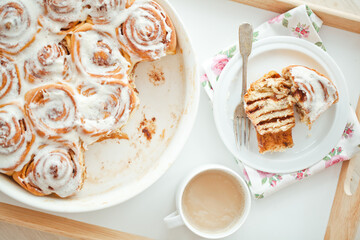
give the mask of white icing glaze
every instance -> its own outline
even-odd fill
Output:
[[[17,67],[11,58],[8,58],[4,56],[0,55],[0,103],[4,103],[5,102],[9,99],[17,98],[20,92],[20,80],[18,77],[18,72]]]
[[[74,45],[72,54],[75,63],[77,67],[84,75],[88,75],[96,77],[105,77],[120,78],[127,83],[127,73],[130,68],[130,63],[120,54],[119,47],[115,40],[113,39],[105,33],[92,30],[84,32],[78,32],[73,35],[72,41]]]
[[[69,62],[71,61],[69,55],[66,55],[66,51],[63,46],[59,44],[54,43],[44,46],[38,51],[36,56],[32,56],[24,62],[25,75],[25,79],[30,82],[37,83],[47,83],[63,81],[70,81],[70,69]]]
[[[165,55],[169,43],[172,35],[172,29],[166,22],[166,14],[158,4],[154,2],[146,0],[138,0],[131,6],[132,10],[129,14],[129,16],[125,21],[117,30],[117,37],[120,43],[133,54],[132,58],[135,62],[144,58],[135,52],[139,51],[151,58],[152,59],[157,59]]]
[[[55,193],[61,197],[66,197],[72,195],[80,186],[82,182],[82,168],[80,165],[80,160],[76,158],[80,155],[79,150],[74,146],[59,144],[55,144],[51,145],[47,145],[39,148],[34,156],[34,170],[22,181],[31,183],[40,189],[42,193],[47,194]],[[73,151],[73,155],[71,151]]]
[[[0,5],[0,50],[2,49],[10,53],[16,53],[22,50],[25,46],[31,42],[35,35],[38,29],[37,22],[36,18],[38,13],[38,10],[31,7],[31,1],[9,0],[1,0]]]
[[[0,65],[0,82],[3,87],[0,91],[0,96],[7,91],[6,97],[0,98],[0,104],[13,102],[22,107],[26,106],[27,118],[25,122],[28,129],[25,133],[23,144],[14,141],[13,149],[17,143],[20,149],[13,152],[9,146],[5,148],[1,146],[13,133],[6,135],[7,129],[1,123],[1,117],[4,115],[5,122],[11,121],[10,116],[0,113],[0,173],[8,172],[3,169],[16,165],[25,150],[26,143],[32,142],[29,152],[23,160],[14,170],[19,171],[30,161],[32,156],[37,155],[36,160],[44,166],[63,164],[58,156],[65,156],[67,149],[74,147],[65,147],[59,140],[77,144],[80,138],[85,149],[103,135],[93,136],[95,132],[109,133],[122,127],[128,120],[137,103],[136,96],[132,88],[128,83],[130,68],[138,61],[143,60],[133,53],[122,49],[129,54],[132,61],[132,65],[123,57],[119,50],[121,46],[116,37],[116,28],[130,18],[138,21],[136,28],[140,31],[148,31],[149,27],[153,29],[158,28],[165,33],[165,40],[170,42],[172,31],[165,21],[166,15],[154,7],[151,0],[136,0],[134,4],[126,8],[127,0],[0,0],[0,8],[10,2],[14,2],[22,6],[24,11],[21,16],[12,10],[7,14],[3,9],[0,13],[0,52],[4,44],[19,44],[10,50],[18,54],[11,56],[13,63],[7,63],[5,57],[0,54],[0,61],[5,64]],[[49,45],[53,47],[61,42],[65,37],[62,28],[68,27],[70,22],[86,21],[88,14],[92,14],[93,20],[97,17],[102,20],[110,21],[106,24],[100,21],[88,31],[75,33],[79,46],[79,54],[72,59],[70,53],[65,52],[58,55],[43,47]],[[36,180],[30,176],[23,180],[32,182],[37,185],[47,194],[54,192],[60,196],[68,196],[74,193],[78,188],[81,174],[68,186],[61,187],[64,182],[60,178],[58,183],[53,179],[50,185],[55,190],[49,190],[46,181],[49,176],[45,166],[41,168],[45,171],[37,171],[41,177]],[[166,54],[165,44],[160,43],[162,39],[148,42],[141,50],[152,52],[151,57],[155,59]],[[108,57],[109,66],[96,64],[93,60],[95,52],[100,52]],[[153,9],[160,17],[158,22],[153,23],[143,18],[153,16],[141,7]],[[63,154],[56,155],[47,163],[41,159],[56,149],[65,149]],[[35,93],[35,89],[44,89],[41,104],[31,100]],[[21,87],[15,82],[4,82],[4,78],[8,78],[19,74],[21,81]],[[22,119],[24,114],[19,110],[8,107],[17,119]],[[105,18],[101,14],[101,3],[107,6],[114,4],[115,8],[107,9]],[[75,166],[78,167],[81,150],[76,146]],[[51,3],[58,4],[58,13],[45,5]],[[81,91],[91,90],[92,94],[86,95],[80,94],[77,90],[82,85]],[[66,86],[65,91],[50,87],[50,83],[53,86]],[[34,41],[30,46],[18,51],[36,36]],[[49,58],[37,58],[42,50]],[[28,78],[30,73],[36,77],[31,83]],[[155,32],[152,36],[160,36],[162,32]],[[64,76],[67,61],[69,71]],[[63,170],[64,175],[69,176],[69,170]],[[94,133],[85,133],[84,129],[88,131]],[[105,44],[99,45],[99,40]],[[73,10],[67,12],[68,7]],[[10,91],[5,90],[10,87]]]
[[[88,2],[91,7],[91,10],[89,14],[92,18],[94,23],[97,24],[108,24],[118,16],[120,11],[124,10],[126,6],[127,2],[127,0],[93,0]]]
[[[291,68],[291,73],[294,78],[294,82],[298,84],[300,90],[306,94],[306,98],[303,104],[308,111],[308,115],[311,121],[313,121],[333,103],[336,99],[336,89],[334,85],[326,78],[309,69],[299,66]],[[323,87],[326,88],[327,94],[324,92]]]
[[[37,89],[28,96],[29,100],[26,105],[26,111],[37,131],[47,137],[51,137],[71,131],[74,127],[75,121],[77,116],[76,109],[76,103],[73,97],[74,93],[70,89],[64,85],[46,85],[45,87],[41,87]],[[41,98],[40,100],[36,98]]]
[[[93,84],[87,83],[81,90],[86,92],[87,90],[93,91],[89,96],[80,95],[79,106],[79,115],[78,126],[91,136],[95,136],[100,133],[109,133],[113,130],[121,128],[128,120],[132,111],[136,104],[134,94],[129,85],[119,82],[108,82],[104,85]],[[85,142],[91,142],[96,141],[96,137],[92,139],[90,138]]]
[[[64,28],[68,28],[71,23],[80,21],[84,21],[87,17],[89,10],[88,8],[85,8],[86,1],[80,0],[44,0],[43,5],[45,11],[43,15],[40,19],[42,24],[48,29],[53,32],[58,32]]]
[[[25,159],[27,148],[30,148],[32,142],[34,137],[30,128],[30,124],[25,120],[23,112],[18,106],[11,104],[0,107],[0,172],[4,173],[10,170],[20,171],[27,162]],[[22,124],[21,120],[26,126],[26,130],[24,131],[21,125]]]

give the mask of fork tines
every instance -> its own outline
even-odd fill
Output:
[[[248,148],[249,147],[250,135],[250,129],[251,125],[250,121],[247,117],[245,111],[243,103],[240,103],[236,108],[234,114],[233,128],[234,128],[236,143],[238,149],[240,149],[240,147],[244,145]]]

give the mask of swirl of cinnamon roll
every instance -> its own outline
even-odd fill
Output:
[[[79,29],[80,31],[73,34],[71,38],[71,53],[73,61],[74,61],[79,72],[96,78],[109,78],[127,81],[126,77],[130,69],[130,64],[122,55],[119,50],[118,45],[107,33],[97,31],[89,29],[82,31],[84,29]]]
[[[84,0],[43,0],[43,2],[45,13],[45,17],[46,17],[54,22],[48,23],[45,18],[41,18],[42,24],[46,25],[57,24],[61,30],[67,30],[73,27],[81,21],[85,20],[87,14],[83,11],[85,4]]]
[[[0,50],[5,52],[9,54],[16,54],[24,49],[28,46],[35,40],[35,36],[38,30],[39,30],[35,16],[30,15],[30,12],[25,4],[23,4],[27,2],[20,0],[2,0],[0,3]]]
[[[12,175],[14,180],[25,189],[35,195],[40,196],[48,195],[54,193],[61,197],[67,197],[72,195],[82,188],[85,172],[82,150],[76,143],[69,144],[71,143],[57,142],[59,143],[48,145],[41,145],[32,156],[28,164],[23,167],[21,171],[16,172]]]
[[[0,172],[5,173],[11,175],[13,171],[19,171],[26,163],[25,159],[35,139],[35,137],[31,129],[31,127],[28,123],[25,117],[22,109],[16,104],[11,103],[11,104],[0,105]]]
[[[55,139],[56,138],[60,138],[60,135],[70,132],[74,128],[77,115],[77,108],[74,93],[70,87],[64,84],[48,84],[28,91],[25,95],[25,110],[26,114],[32,123],[37,133],[41,136]]]
[[[8,96],[12,96],[15,97],[19,95],[20,94],[21,84],[20,80],[19,73],[17,66],[11,58],[5,56],[0,54],[0,100]]]
[[[33,57],[26,60],[24,64],[25,79],[32,83],[39,83],[48,82],[49,80],[58,82],[59,81],[70,81],[70,74],[69,55],[67,55],[67,50],[65,46],[61,43],[56,44],[50,44],[43,47],[37,52],[36,58]]]
[[[136,8],[130,13],[128,17],[116,30],[117,39],[124,49],[136,60],[147,60],[149,61],[157,59],[167,54],[174,54],[176,50],[176,36],[175,29],[170,19],[164,10],[154,1],[145,0],[145,1],[136,1],[132,7]]]
[[[93,23],[98,24],[107,24],[111,22],[119,13],[122,10],[129,7],[136,0],[94,0],[90,2],[89,2],[91,9],[90,15],[92,18]]]
[[[81,127],[84,133],[92,137],[98,137],[104,134],[109,134],[113,131],[119,130],[128,120],[137,103],[137,98],[135,93],[131,86],[125,83],[118,81],[104,81],[103,84],[93,84],[87,83],[78,86],[77,90],[84,98],[79,107],[79,116],[81,123]]]

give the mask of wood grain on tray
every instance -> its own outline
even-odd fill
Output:
[[[353,32],[360,33],[360,3],[355,0],[288,0],[269,0],[265,1],[261,0],[232,0],[238,2],[259,8],[276,12],[282,13],[287,11],[299,5],[306,4],[323,20],[326,25],[342,29]]]
[[[108,240],[120,239],[123,240],[146,240],[147,238],[131,234],[110,229],[77,221],[28,209],[3,203],[0,203],[0,225],[4,223],[9,226],[9,224],[31,229],[30,231],[22,230],[33,236],[41,236],[45,237],[40,239],[76,239],[99,240],[97,239]],[[0,239],[13,239],[14,235],[13,233],[6,235],[1,235]],[[32,230],[48,233],[48,234],[37,233]],[[55,238],[47,238],[53,234]],[[14,230],[19,228],[11,226]],[[21,232],[15,236],[21,236]],[[6,234],[6,232],[2,232],[2,234]],[[56,237],[57,235],[63,237]],[[0,230],[3,228],[0,226]]]
[[[345,176],[347,172],[349,164],[349,161],[344,162],[341,170],[334,200],[332,207],[330,216],[324,239],[329,240],[346,239],[350,240],[355,239],[359,239],[360,236],[357,233],[359,223],[360,213],[360,188],[358,187],[356,192],[351,196],[346,195],[344,191],[344,186]]]

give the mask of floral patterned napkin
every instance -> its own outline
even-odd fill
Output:
[[[255,199],[260,199],[270,195],[282,188],[325,169],[339,162],[350,159],[356,152],[360,150],[360,125],[354,111],[351,107],[350,115],[344,132],[337,146],[326,156],[317,163],[310,167],[296,172],[281,174],[270,173],[261,171],[250,167],[238,161],[239,166],[243,169],[243,173],[249,187]],[[326,50],[318,34],[322,24],[322,22],[312,11],[307,5],[301,5],[264,23],[255,29],[253,35],[253,41],[272,36],[292,36],[304,39],[313,43],[325,51]],[[201,83],[209,97],[212,101],[214,89],[216,92],[216,86],[222,71],[225,66],[238,50],[238,45],[233,45],[221,51],[217,54],[203,63],[202,68]]]

